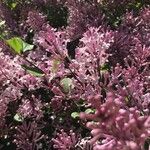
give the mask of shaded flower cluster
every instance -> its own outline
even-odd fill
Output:
[[[58,138],[52,139],[52,140],[54,144],[54,148],[56,149],[63,150],[69,150],[75,148],[76,142],[77,144],[77,140],[75,134],[75,132],[74,134],[71,130],[70,133],[68,136],[67,133],[66,133],[62,130],[60,134],[58,132],[57,137]]]

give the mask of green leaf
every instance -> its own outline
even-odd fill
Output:
[[[0,27],[2,27],[5,23],[5,21],[0,21]]]
[[[90,114],[90,113],[94,113],[95,111],[95,109],[93,109],[89,108],[85,110],[85,113]]]
[[[14,116],[14,120],[19,122],[23,122],[24,119],[23,118],[20,114],[17,114]]]
[[[41,77],[45,75],[43,71],[37,67],[31,67],[24,65],[21,66],[26,70],[26,71],[32,75],[36,76],[37,77]]]
[[[33,49],[34,47],[34,45],[31,45],[25,42],[23,42],[23,47],[22,51],[25,52]]]
[[[61,116],[59,119],[59,123],[63,123],[64,121],[64,120]]]
[[[13,3],[11,3],[11,8],[14,9],[17,5],[17,3],[15,2]]]
[[[72,114],[71,112],[71,117],[75,119],[80,116],[78,115],[81,113],[77,112],[73,112]]]
[[[129,101],[129,100],[127,96],[125,98],[126,103],[127,102]]]
[[[14,38],[10,39],[6,41],[9,46],[18,54],[21,54],[22,52],[22,44],[20,43],[22,43],[20,39],[21,38]]]
[[[8,40],[6,40],[6,43],[18,54],[20,54],[29,50],[32,50],[34,47],[34,45],[31,45],[23,41],[21,38],[17,37],[14,37]]]
[[[137,8],[140,8],[141,4],[139,1],[136,5]]]
[[[86,105],[85,100],[81,99],[75,103],[78,105],[76,106],[81,107],[85,107]]]
[[[52,68],[52,72],[55,73],[57,72],[59,65],[61,62],[59,60],[55,59],[56,60],[53,60]]]
[[[100,68],[101,71],[108,71],[109,70],[109,66],[106,62],[105,64],[103,64]]]
[[[65,78],[60,81],[60,85],[63,87],[64,91],[64,92],[68,93],[70,90],[74,88],[74,86],[72,81],[73,80],[69,78]]]

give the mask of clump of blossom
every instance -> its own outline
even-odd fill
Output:
[[[34,97],[33,97],[29,100],[25,99],[25,101],[23,98],[22,102],[23,101],[18,110],[19,116],[20,114],[22,118],[30,117],[33,116],[38,119],[41,117],[42,117],[43,113],[42,115],[42,109],[43,105],[41,104],[39,100]]]
[[[50,76],[49,81],[56,77],[60,76],[64,76],[68,73],[68,69],[66,68],[65,67],[65,62],[68,57],[66,46],[67,47],[68,38],[67,40],[63,31],[58,32],[57,33],[55,29],[48,25],[49,26],[44,27],[42,31],[41,31],[37,34],[36,34],[35,38],[35,42],[39,44],[41,47],[45,49],[45,53],[47,53],[51,56],[48,57],[44,56],[43,60],[37,65],[41,68],[46,71],[46,74]],[[48,67],[45,67],[46,66]]]
[[[106,102],[97,108],[95,113],[91,114],[81,113],[80,116],[83,119],[91,120],[93,121],[87,123],[87,127],[91,129],[91,134],[92,132],[93,137],[90,141],[94,146],[94,150],[110,150],[114,149],[117,150],[122,149],[124,150],[129,149],[133,150],[142,149],[143,146],[146,139],[149,137],[150,133],[150,128],[149,124],[150,118],[149,116],[141,116],[139,111],[135,108],[128,108],[130,109],[121,108],[120,104],[118,103],[118,99],[114,99],[113,94],[109,93]]]
[[[43,25],[47,22],[46,21],[45,16],[40,13],[37,11],[29,11],[28,13],[28,17],[26,22],[28,26],[30,26],[35,32],[36,30],[36,32],[41,30]],[[37,21],[38,19],[38,23]]]
[[[130,55],[131,52],[130,51],[132,48],[134,44],[134,41],[132,36],[130,35],[132,34],[127,34],[123,31],[125,30],[120,30],[122,31],[118,31],[114,32],[114,42],[111,43],[109,49],[108,48],[107,53],[111,54],[110,55],[108,59],[109,59],[109,63],[113,66],[114,66],[118,63],[123,66],[124,66],[124,58],[125,58],[129,55]]]
[[[57,133],[57,137],[51,140],[53,141],[54,145],[53,144],[54,149],[61,150],[70,150],[74,148],[75,148],[76,142],[77,144],[77,139],[75,133],[72,131],[71,130],[69,134],[68,134],[62,130],[61,129],[61,133]]]
[[[5,4],[2,0],[0,3],[0,18],[3,19],[1,18],[5,19],[6,23],[6,24],[9,30],[10,28],[11,32],[15,33],[15,32],[17,29],[17,21],[16,23],[15,19],[13,15],[13,11],[10,9],[9,8],[7,5],[8,4]]]
[[[68,2],[67,0],[65,4],[69,10],[69,16],[68,20],[69,26],[67,27],[67,31],[70,38],[72,39],[76,39],[80,37],[82,37],[82,35],[88,28],[93,26],[98,27],[103,24],[103,15],[99,6],[99,2],[97,0],[93,0],[90,2],[86,1],[74,0],[69,0]]]
[[[150,40],[149,42],[150,32],[150,11],[149,6],[147,9],[146,7],[142,9],[141,10],[137,16],[136,15],[134,16],[133,12],[128,13],[125,15],[122,23],[121,26],[124,30],[125,31],[128,33],[130,33],[139,38],[142,44],[142,45],[149,46],[150,46]]]
[[[47,26],[42,28],[44,29],[35,37],[35,41],[39,43],[45,50],[50,52],[54,57],[55,55],[59,57],[59,58],[64,57],[67,55],[66,45],[68,41],[69,40],[65,39],[65,35],[63,31],[57,32],[56,33],[56,29],[52,28],[51,26],[47,25]]]
[[[18,83],[16,83],[14,78],[17,76],[16,70],[14,70],[14,68],[19,70],[20,66],[19,64],[15,64],[15,60],[11,59],[12,58],[8,55],[5,55],[1,50],[0,53],[0,84],[2,88],[0,90],[0,100],[1,106],[0,104],[1,108],[0,117],[4,117],[6,112],[8,103],[11,101],[16,100],[16,99],[21,97],[22,94],[18,90],[17,86],[21,86],[16,84]]]
[[[37,149],[41,147],[39,143],[38,142],[42,139],[44,138],[44,134],[43,136],[41,132],[39,129],[40,129],[37,124],[36,122],[31,122],[33,123],[29,122],[30,123],[25,122],[21,125],[16,127],[16,131],[17,131],[15,135],[14,136],[14,141],[13,141],[17,146],[18,149],[26,150]]]
[[[76,49],[76,54],[75,59],[71,60],[68,55],[65,43],[67,41],[62,41],[62,38],[63,34],[55,32],[53,28],[48,28],[48,30],[40,32],[39,34],[38,41],[41,46],[45,48],[45,50],[51,53],[51,57],[50,55],[51,60],[50,61],[53,65],[55,62],[55,66],[52,65],[50,74],[51,78],[50,79],[54,78],[55,82],[52,80],[53,84],[52,91],[53,91],[55,95],[52,101],[53,105],[57,101],[59,101],[59,106],[60,106],[62,99],[74,99],[79,100],[81,97],[84,98],[88,96],[89,90],[93,90],[89,93],[95,92],[92,94],[96,93],[95,87],[97,89],[97,93],[100,88],[99,83],[100,73],[100,69],[107,61],[108,55],[106,52],[110,45],[113,41],[113,35],[111,31],[106,31],[105,33],[105,30],[101,28],[89,28],[89,30],[84,34],[82,39],[80,41],[80,45],[81,46]],[[74,88],[69,89],[69,93],[65,93],[62,89],[61,85],[60,84],[58,79],[58,82],[55,78],[58,77],[62,79],[70,75],[72,76],[71,80]],[[54,66],[57,72],[53,72],[53,68]],[[81,87],[78,85],[82,85]],[[57,36],[60,35],[62,36]],[[90,81],[89,83],[87,82]],[[84,85],[87,84],[86,86]]]
[[[20,53],[14,54],[7,45],[6,39],[2,36],[3,41],[0,42],[0,117],[1,121],[0,140],[0,147],[6,147],[6,149],[21,149],[25,150],[44,149],[69,150],[79,149],[92,150],[145,150],[149,148],[150,128],[150,70],[149,19],[149,7],[146,2],[140,2],[125,0],[121,2],[117,0],[82,0],[65,0],[61,1],[37,0],[25,0],[14,3],[7,1],[0,2],[0,18],[6,20],[1,24],[6,23],[7,31],[14,30],[10,33],[8,32],[8,39],[14,35],[22,39],[26,42],[21,47],[26,49]],[[62,22],[64,22],[68,19],[68,25],[61,26],[61,18],[55,18],[55,13],[60,15],[65,15]],[[30,50],[30,45],[26,43],[34,44],[34,48]],[[12,44],[18,45],[18,40]],[[69,52],[74,50],[74,56]],[[57,21],[53,24],[53,18]],[[61,28],[53,28],[53,25]]]

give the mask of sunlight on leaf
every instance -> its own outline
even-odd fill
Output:
[[[16,114],[14,117],[14,120],[18,122],[23,122],[24,119],[23,118],[20,114]]]
[[[77,112],[73,112],[72,114],[71,112],[71,117],[75,119],[80,116],[78,115],[81,113]]]
[[[14,53],[21,54],[24,52],[29,51],[27,50],[32,50],[34,47],[34,45],[29,44],[23,41],[21,38],[17,37],[14,37],[8,40],[6,40],[6,43],[16,52]]]
[[[72,81],[73,80],[69,78],[65,78],[60,81],[60,85],[63,87],[64,91],[64,92],[68,93],[70,90],[74,88],[74,86]]]

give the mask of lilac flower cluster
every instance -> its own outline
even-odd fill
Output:
[[[68,136],[67,133],[66,133],[62,130],[60,134],[58,132],[57,136],[59,136],[55,139],[52,139],[54,143],[54,148],[62,150],[68,150],[75,147],[77,140],[76,142],[75,132],[74,134],[71,130],[70,133]]]
[[[69,76],[69,74],[72,74],[71,80],[73,85],[66,94],[63,87],[60,83],[60,87],[54,88],[52,90],[57,98],[59,104],[62,99],[71,99],[76,101],[82,98],[88,102],[90,106],[96,108],[96,115],[81,113],[81,118],[86,119],[90,119],[94,122],[90,126],[88,123],[87,127],[92,128],[92,132],[94,136],[92,143],[93,144],[100,138],[105,139],[104,145],[98,144],[93,149],[111,149],[116,148],[116,150],[121,148],[130,149],[140,149],[149,135],[149,103],[145,109],[144,107],[147,102],[143,102],[143,96],[147,93],[147,89],[145,89],[144,84],[147,81],[143,81],[147,78],[148,69],[147,68],[149,64],[147,60],[149,56],[149,49],[144,47],[145,48],[140,48],[138,43],[130,50],[132,54],[124,59],[125,63],[125,68],[124,68],[118,64],[116,67],[112,68],[111,72],[108,71],[102,72],[102,68],[108,61],[107,59],[108,55],[106,51],[114,41],[113,40],[113,31],[105,31],[105,33],[102,29],[94,28],[89,28],[89,30],[85,33],[80,41],[80,46],[76,50],[76,60],[70,60],[66,52],[61,43],[55,42],[60,40],[61,38],[56,35],[52,29],[49,33],[50,38],[46,40],[41,40],[47,48],[52,54],[52,58],[55,56],[65,64],[65,58],[68,58],[67,67],[65,70],[69,70],[63,74],[65,76]],[[73,93],[71,93],[76,91],[79,85],[82,92],[78,93],[75,98]],[[122,143],[121,137],[116,137],[120,131],[124,139]],[[127,134],[127,138],[125,138],[125,134],[122,132],[127,132],[127,128],[132,135]],[[144,62],[144,70],[140,71],[139,69],[143,66]],[[62,51],[60,52],[57,47],[61,47]],[[106,98],[102,91],[103,89],[106,94]],[[59,77],[64,78],[61,73]],[[96,125],[94,121],[98,121]],[[107,139],[107,134],[110,139]],[[58,99],[59,95],[62,97]],[[132,138],[130,142],[130,135]],[[110,91],[113,94],[109,94]],[[140,115],[141,112],[144,115]],[[126,126],[123,128],[123,124]],[[137,144],[141,143],[140,146]],[[114,133],[112,128],[114,128]],[[137,128],[136,130],[132,128]],[[55,38],[59,38],[56,40]],[[108,82],[104,80],[108,80]]]
[[[118,0],[91,0],[93,1],[85,0],[81,1],[77,0],[52,1],[46,0],[41,1],[37,0],[31,0],[31,2],[25,1],[24,6],[21,1],[9,2],[0,1],[0,18],[5,19],[7,31],[7,37],[2,36],[0,43],[0,117],[1,121],[0,126],[0,148],[13,149],[34,150],[38,149],[53,150],[120,150],[148,150],[150,147],[150,66],[150,8],[147,2],[123,0],[120,4]],[[51,19],[49,8],[58,8],[59,5],[68,12],[67,21],[68,25],[58,28],[52,27],[53,23],[49,22]],[[21,41],[25,41],[21,47],[26,49],[20,52],[19,40],[14,42],[12,47],[6,38],[12,39],[16,34],[21,36]],[[69,51],[74,51],[74,56],[69,53]],[[18,10],[22,16],[17,16]],[[26,9],[21,10],[21,6]],[[15,13],[11,16],[11,11]],[[67,45],[71,45],[69,49]],[[15,24],[10,24],[14,21]]]
[[[96,114],[90,114],[82,113],[80,114],[81,118],[86,119],[84,118],[89,119],[93,121],[87,123],[87,127],[91,129],[91,134],[92,132],[93,137],[90,142],[93,144],[94,142],[94,150],[103,150],[108,149],[112,150],[113,149],[117,150],[122,149],[129,149],[133,150],[142,149],[144,143],[146,139],[149,135],[150,126],[149,125],[149,117],[143,116],[140,115],[140,111],[139,111],[135,108],[132,107],[127,110],[120,107],[120,103],[118,99],[113,99],[113,97],[112,93],[108,93],[108,95],[106,103],[102,104],[98,110],[94,113]],[[98,140],[100,142],[95,142]]]

